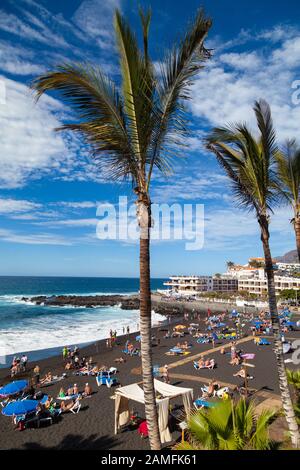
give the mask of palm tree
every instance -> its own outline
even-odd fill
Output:
[[[264,411],[257,417],[255,411],[255,405],[253,401],[246,401],[244,398],[235,403],[231,400],[222,401],[216,406],[207,410],[198,410],[191,415],[188,421],[189,440],[176,446],[176,450],[194,450],[198,449],[209,450],[245,450],[249,449],[262,450],[269,450],[275,447],[275,443],[270,440],[268,429],[270,424],[275,416],[275,411]]]
[[[229,270],[235,266],[235,263],[232,261],[227,261],[226,264],[228,270]]]
[[[280,179],[283,198],[292,207],[294,216],[291,222],[293,223],[295,232],[298,257],[300,263],[300,149],[295,140],[288,140],[284,148],[279,151],[277,155],[278,174]]]
[[[150,9],[147,13],[140,11],[143,36],[143,48],[139,47],[136,35],[117,9],[114,24],[122,79],[120,88],[97,67],[85,64],[64,64],[36,79],[32,86],[36,92],[37,100],[45,91],[58,90],[74,109],[77,117],[74,123],[64,124],[60,129],[72,131],[84,137],[89,146],[91,157],[95,159],[102,174],[113,181],[126,179],[131,181],[137,200],[137,218],[140,229],[140,313],[141,355],[146,416],[151,448],[157,450],[161,448],[152,370],[151,333],[150,253],[149,253],[151,217],[150,183],[155,169],[166,174],[170,173],[172,156],[176,154],[176,147],[182,143],[187,133],[187,121],[183,102],[189,98],[189,89],[194,77],[210,54],[204,47],[204,41],[211,25],[211,20],[205,16],[204,11],[199,11],[180,43],[169,52],[157,73],[148,51],[148,36],[151,17]]]
[[[265,260],[265,269],[267,277],[269,306],[274,336],[274,350],[276,357],[280,389],[283,406],[293,445],[298,448],[300,441],[299,433],[287,380],[282,347],[275,289],[273,265],[269,242],[269,221],[272,208],[278,201],[278,181],[275,169],[277,149],[275,132],[273,126],[270,107],[264,100],[259,100],[254,107],[259,133],[259,139],[255,138],[245,124],[237,124],[221,128],[215,128],[206,140],[207,148],[214,153],[218,161],[231,181],[232,189],[238,206],[255,213],[259,225]]]

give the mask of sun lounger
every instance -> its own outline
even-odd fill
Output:
[[[212,408],[216,406],[218,404],[215,402],[210,402],[206,400],[199,398],[198,399],[194,401],[194,405],[197,410],[204,408]]]
[[[265,338],[257,338],[255,342],[256,344],[257,345],[259,346],[264,345],[270,345],[271,343]]]
[[[81,407],[81,402],[80,404],[79,400],[76,400],[72,408],[70,408],[70,409],[69,412],[70,410],[73,414],[77,414],[80,411]]]
[[[216,363],[214,361],[213,366],[214,367],[210,367],[205,365],[201,367],[200,368],[198,362],[194,361],[193,364],[195,369],[214,369],[216,367]]]
[[[140,355],[140,351],[137,349],[132,350],[134,351],[130,351],[127,349],[123,350],[122,353],[124,353],[124,354],[132,356],[136,355]]]
[[[198,344],[205,344],[210,342],[210,339],[208,338],[198,338],[197,341]]]
[[[75,395],[68,395],[61,397],[58,396],[57,399],[60,400],[64,401],[77,399],[79,395],[77,394],[73,394]]]
[[[117,385],[118,382],[116,377],[111,377],[111,375],[108,371],[106,372],[100,372],[96,377],[96,382],[98,386],[105,385],[109,388],[114,385]]]

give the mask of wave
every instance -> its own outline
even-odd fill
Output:
[[[23,324],[14,328],[4,328],[0,330],[1,336],[0,355],[4,356],[29,351],[35,351],[67,345],[68,346],[84,343],[90,343],[108,337],[110,329],[116,330],[119,335],[129,326],[132,333],[139,330],[139,310],[133,310],[125,311],[115,307],[108,307],[105,314],[98,315],[93,308],[93,314],[89,313],[75,318],[71,318],[67,315],[59,318],[53,324],[53,318],[49,322],[49,317],[36,322],[33,318],[23,322]],[[152,319],[153,326],[166,319],[161,315],[153,312]]]
[[[44,294],[29,294],[7,295],[0,295],[0,305],[10,303],[32,305],[36,305],[35,303],[27,300],[23,300],[24,298],[29,299],[27,298],[37,297],[42,295],[48,297],[54,296],[52,293]],[[126,296],[137,295],[139,292],[125,292],[127,293],[121,292],[91,292],[89,293],[80,294],[78,293],[65,293],[53,294],[56,296],[64,295],[67,296],[78,296],[82,297],[95,296],[102,296],[119,295]],[[76,306],[73,307],[77,308]]]

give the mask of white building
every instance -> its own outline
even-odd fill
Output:
[[[276,268],[281,271],[284,271],[291,274],[296,272],[300,272],[300,263],[286,263],[276,262]]]
[[[238,291],[246,291],[252,294],[260,295],[267,294],[267,278],[265,274],[263,269],[259,269],[257,274],[249,275],[242,275],[238,277]],[[300,278],[296,278],[294,277],[277,275],[275,274],[274,278],[275,284],[275,289],[277,294],[284,290],[291,289],[296,290],[300,290]]]
[[[230,292],[238,290],[238,280],[231,276],[225,274],[218,276],[171,276],[168,281],[165,282],[164,285],[170,287],[172,292],[177,292],[175,293],[194,295],[201,292],[215,291],[222,292]]]

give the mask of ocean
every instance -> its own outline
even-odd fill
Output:
[[[76,307],[38,306],[23,301],[21,297],[29,297],[37,295],[49,295],[68,294],[81,295],[136,294],[139,289],[139,280],[132,278],[99,278],[45,277],[6,277],[0,276],[0,368],[9,365],[13,355],[26,352],[31,360],[36,360],[58,354],[63,346],[84,345],[108,337],[110,329],[116,330],[121,335],[123,327],[129,326],[131,331],[137,331],[139,310],[123,310],[117,306],[113,307],[86,308]],[[150,282],[152,291],[163,287],[164,279],[154,279]],[[152,321],[156,322],[164,318],[154,313]]]

